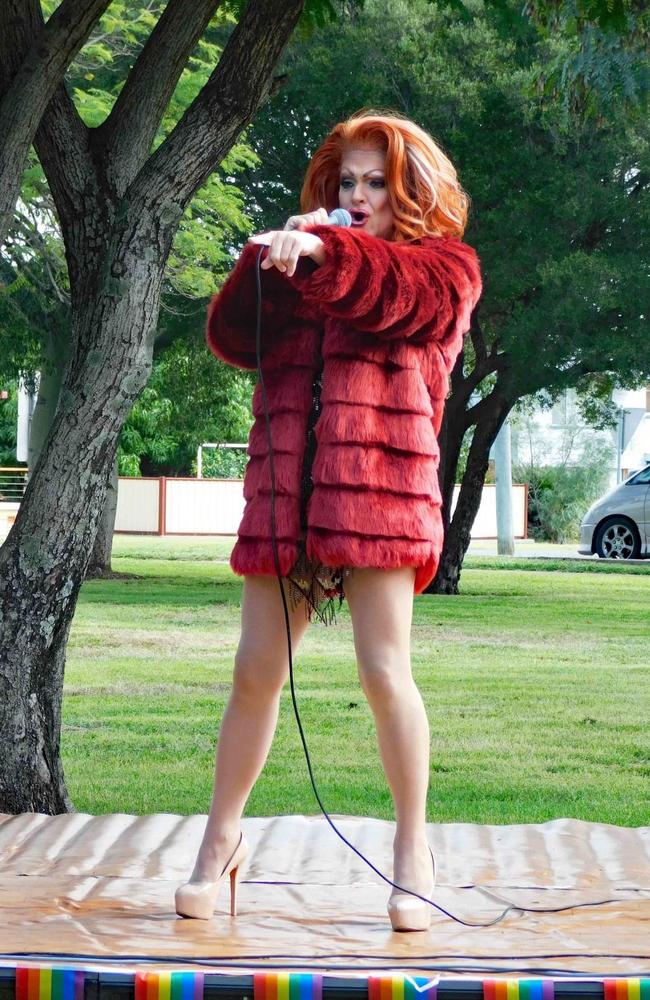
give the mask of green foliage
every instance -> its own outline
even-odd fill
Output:
[[[365,0],[313,0],[305,0],[303,11],[299,20],[297,33],[300,38],[307,37],[316,28],[322,28],[331,22],[335,21],[341,10],[351,8],[362,8]],[[246,5],[247,0],[222,0],[221,7],[238,21]]]
[[[135,404],[123,428],[118,449],[118,468],[122,475],[196,475],[196,449],[204,442],[246,441],[252,421],[250,402],[251,380],[248,373],[230,368],[218,360],[208,351],[202,338],[196,337],[174,340],[155,360],[151,378]],[[210,448],[203,454],[207,471],[211,468]]]
[[[531,538],[560,543],[578,540],[580,523],[584,515],[593,502],[607,491],[609,483],[609,470],[613,455],[603,451],[602,446],[595,444],[586,450],[579,464],[534,467],[513,465],[513,481],[528,482],[528,530]]]
[[[561,35],[566,41],[569,55],[565,62],[559,60],[548,68],[548,82],[554,82],[565,91],[565,97],[588,109],[591,101],[595,110],[613,101],[630,109],[634,107],[641,109],[647,101],[650,79],[648,60],[648,43],[650,39],[650,11],[646,5],[635,0],[567,0],[560,4],[539,0],[533,0],[530,10],[535,23],[548,37]]]
[[[59,354],[64,356],[69,333],[69,327],[65,288],[59,284],[65,266],[62,255],[62,244],[45,229],[39,232],[24,213],[9,233],[4,248],[4,255],[0,250],[0,378],[16,381],[22,371],[33,373],[50,365]]]
[[[17,387],[5,384],[0,379],[0,387],[8,391],[8,399],[0,399],[0,466],[9,467],[14,467],[19,464],[16,459],[17,407]]]
[[[21,367],[27,367],[36,370],[40,353],[40,347],[35,331],[34,315],[37,311],[35,297],[32,293],[26,274],[15,274],[5,261],[0,260],[0,272],[3,276],[0,284],[0,374],[6,378],[16,376]]]
[[[219,448],[215,449],[204,449],[203,454],[203,466],[202,470],[203,478],[219,478],[230,479],[243,478],[248,456],[244,449],[230,449]],[[195,473],[195,467],[192,472]]]
[[[232,257],[228,250],[230,243],[241,234],[251,232],[250,220],[244,209],[244,195],[226,178],[229,173],[234,174],[258,164],[259,160],[252,150],[240,142],[222,162],[219,170],[210,176],[206,183],[196,194],[181,219],[168,260],[166,277],[169,285],[175,292],[193,299],[204,297],[216,291],[232,265]]]
[[[639,0],[529,0],[523,8],[506,0],[486,0],[486,4],[502,35],[515,35],[524,20],[529,20],[549,46],[548,59],[536,70],[535,81],[539,94],[550,102],[561,105],[567,124],[598,122],[615,106],[628,117],[642,116],[647,113],[650,90],[650,66],[648,60],[650,37],[650,7]],[[454,11],[465,23],[472,20],[471,5],[459,0],[428,0],[432,3]]]

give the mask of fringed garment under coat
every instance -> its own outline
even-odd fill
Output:
[[[316,446],[312,469],[313,490],[307,507],[307,555],[327,566],[395,568],[406,565],[416,566],[414,593],[421,593],[435,576],[443,542],[441,499],[437,471],[440,455],[437,440],[451,373],[482,289],[479,261],[475,250],[455,237],[424,237],[414,242],[393,242],[353,229],[318,224],[307,229],[323,241],[327,259],[321,266],[303,256],[292,278],[274,268],[260,271],[262,290],[262,368],[269,404],[276,483],[276,534],[281,572],[286,576],[295,562],[300,531],[300,483],[314,376],[322,364],[321,412],[315,428]],[[238,574],[275,574],[270,525],[270,470],[260,382],[253,394],[254,424],[250,433],[244,484],[245,509],[231,556],[231,568]],[[215,355],[233,366],[256,370],[256,261],[261,246],[248,243],[220,292],[213,297],[208,310],[206,342]]]

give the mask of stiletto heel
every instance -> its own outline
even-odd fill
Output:
[[[398,931],[414,931],[427,930],[431,922],[432,905],[417,897],[395,889],[389,900],[387,908],[393,930]],[[433,869],[433,880],[432,893],[436,880],[436,869],[434,856],[430,846],[429,847]]]
[[[230,871],[230,912],[232,917],[236,916],[237,886],[238,874],[239,868],[238,866]]]
[[[236,904],[237,880],[239,876],[240,866],[248,854],[248,843],[240,832],[240,838],[236,847],[223,869],[219,877],[215,880],[190,881],[180,886],[176,891],[175,896],[176,913],[180,916],[201,919],[209,919],[213,916],[220,887],[226,876],[230,875],[230,908],[231,916],[236,916]]]

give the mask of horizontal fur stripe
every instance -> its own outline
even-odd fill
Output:
[[[323,355],[325,359],[337,357],[363,360],[367,362],[383,365],[390,362],[399,367],[414,368],[414,363],[412,357],[408,360],[403,356],[394,360],[392,348],[393,343],[380,340],[372,334],[357,330],[351,331],[349,325],[343,320],[331,316],[327,321],[327,329],[323,344]],[[408,362],[403,365],[399,360]]]
[[[326,566],[344,566],[387,569],[410,565],[417,566],[414,593],[420,593],[429,584],[436,572],[443,541],[441,518],[433,539],[425,541],[397,538],[371,538],[347,533],[331,532],[314,528],[308,531],[306,544],[308,556],[319,560]]]
[[[239,575],[276,575],[275,564],[271,542],[266,540],[244,538],[239,537],[231,553],[230,564],[232,571]],[[295,542],[280,541],[277,545],[281,575],[286,576],[295,562],[297,555],[297,546]]]
[[[388,451],[383,448],[341,444],[322,445],[317,451],[312,470],[313,483],[328,486],[351,486],[432,498],[438,502],[440,498],[437,470],[438,460],[432,456]]]
[[[430,419],[423,415],[415,414],[387,413],[371,407],[330,403],[323,411],[316,426],[316,436],[319,449],[323,444],[346,443],[386,446],[407,453],[425,454],[439,458],[439,448]]]
[[[247,501],[238,531],[239,537],[246,537],[260,539],[271,539],[271,505],[268,496],[258,494]],[[297,497],[278,494],[275,498],[275,532],[277,540],[293,541],[298,539],[300,531],[300,504]]]
[[[297,368],[292,370],[273,371],[267,374],[263,373],[269,413],[284,413],[291,412],[304,413],[308,411],[311,404],[312,394],[313,372],[308,368]],[[258,381],[253,392],[252,403],[252,409],[254,417],[264,417],[264,410],[262,392],[262,384]]]
[[[442,543],[414,542],[409,540],[385,538],[368,540],[365,536],[344,535],[314,529],[307,533],[307,550],[310,557],[318,559],[326,566],[338,567],[342,566],[389,569],[407,565],[416,565],[414,593],[421,593],[434,577],[437,567]],[[276,575],[272,546],[270,542],[256,539],[239,538],[233,548],[230,559],[230,565],[234,573],[241,575]],[[279,542],[277,546],[281,575],[287,577],[297,558],[297,547],[295,543]]]
[[[430,396],[445,399],[449,390],[449,374],[446,368],[444,355],[443,355],[440,343],[434,342],[426,346],[426,350],[422,351],[419,357],[419,369],[422,377],[428,388]]]
[[[402,537],[415,540],[431,540],[438,508],[432,500],[369,490],[349,490],[315,485],[308,507],[308,522],[310,526],[324,528],[334,531],[343,529],[371,536]]]
[[[384,367],[367,363],[359,360],[347,361],[333,358],[328,365],[323,381],[321,399],[323,403],[342,402],[358,405],[379,406],[384,409],[408,413],[418,413],[431,417],[432,413],[430,398],[420,372],[415,369],[404,370],[400,369],[388,370]]]
[[[274,455],[274,466],[276,495],[285,494],[296,496],[300,496],[300,484],[303,460],[302,454],[293,454],[279,453]],[[268,456],[256,456],[250,458],[245,471],[243,492],[244,498],[248,500],[259,492],[270,494],[271,486],[270,464]]]
[[[293,412],[271,415],[271,437],[274,454],[286,453],[291,454],[304,454],[306,439],[306,435],[308,412],[303,413]],[[268,446],[266,420],[261,416],[256,418],[250,433],[247,453],[251,456],[268,456]]]

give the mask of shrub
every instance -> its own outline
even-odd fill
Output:
[[[518,466],[513,467],[513,480],[528,482],[528,534],[535,539],[559,543],[578,540],[580,523],[589,506],[608,489],[609,481],[609,456],[603,455],[601,449],[594,449],[589,453],[585,453],[580,464],[536,467]]]

